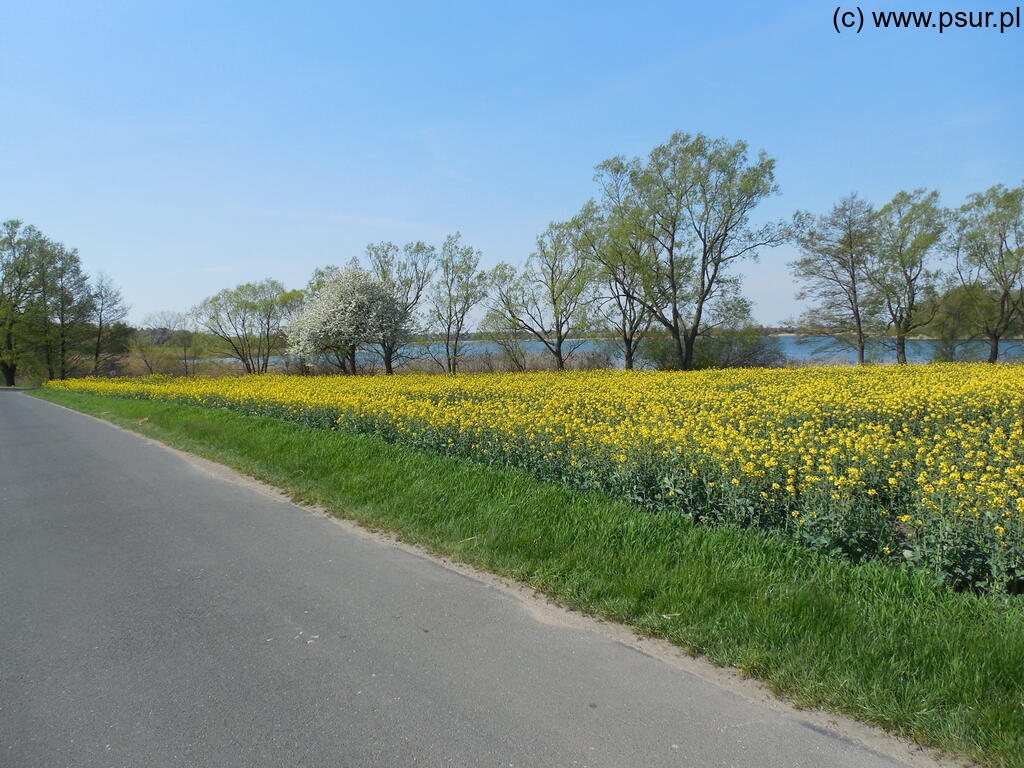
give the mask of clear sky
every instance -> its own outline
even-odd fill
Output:
[[[524,259],[548,221],[571,216],[593,192],[592,166],[612,155],[642,155],[677,129],[742,140],[776,158],[781,194],[758,209],[759,217],[788,217],[797,208],[821,212],[851,190],[881,204],[901,188],[938,187],[949,206],[995,183],[1020,184],[1024,174],[1024,30],[873,30],[837,35],[832,26],[834,7],[822,2],[466,2],[462,3],[206,2],[47,3],[7,4],[0,47],[0,218],[20,218],[79,250],[88,271],[106,270],[122,286],[136,322],[152,311],[186,308],[223,287],[269,276],[300,288],[315,266],[346,261],[372,241],[440,240],[451,230],[484,251],[487,264]],[[769,325],[799,312],[786,267],[794,252],[784,246],[743,270],[757,319]],[[931,8],[925,3],[861,7],[865,10]],[[964,2],[967,9],[1000,7]]]

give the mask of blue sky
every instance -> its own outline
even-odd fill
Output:
[[[152,311],[186,308],[223,287],[271,276],[300,288],[314,267],[359,255],[369,241],[439,241],[451,230],[484,251],[486,264],[523,259],[548,221],[571,216],[593,193],[592,168],[609,156],[643,154],[677,130],[741,139],[775,157],[781,194],[758,209],[762,218],[789,217],[796,208],[821,212],[852,190],[881,204],[901,188],[936,187],[950,206],[995,183],[1020,184],[1024,174],[1024,29],[1000,35],[991,30],[866,30],[860,35],[834,33],[831,7],[822,2],[591,2],[442,3],[22,3],[6,8],[0,70],[4,106],[0,129],[0,218],[18,217],[80,250],[87,269],[108,271],[122,286],[137,321]],[[795,253],[783,246],[743,270],[758,320],[770,324],[799,312],[786,265]],[[927,4],[909,3],[871,8],[930,9]]]

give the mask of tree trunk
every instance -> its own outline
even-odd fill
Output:
[[[4,348],[12,362],[8,362],[0,360],[0,370],[3,374],[6,386],[14,386],[15,377],[17,365],[16,360],[14,335],[12,325],[8,323],[5,330],[4,339]]]
[[[451,329],[446,329],[445,342],[445,369],[447,373],[454,374],[456,367],[456,359],[455,361],[456,348],[453,347]]]
[[[861,314],[855,298],[853,314],[857,344],[857,365],[864,365],[866,361],[865,358],[866,342]]]
[[[59,359],[60,379],[64,381],[67,377],[67,339],[63,328],[62,326],[59,348]]]
[[[98,372],[100,357],[102,341],[103,327],[102,322],[98,322],[98,328],[94,350],[94,363],[92,371],[92,375],[94,376],[98,375]]]
[[[682,337],[677,327],[671,329],[672,337],[676,352],[678,365],[680,370],[685,370],[688,366],[688,362],[683,342]]]
[[[391,348],[385,346],[382,350],[383,361],[386,375],[393,375],[393,357],[394,353]]]
[[[1000,337],[994,334],[989,336],[989,341],[990,345],[987,363],[994,363],[998,362],[999,352]]]
[[[625,370],[633,370],[634,366],[634,358],[633,345],[628,340],[624,347],[624,366]]]
[[[47,370],[48,378],[52,379],[56,378],[53,357],[52,347],[50,339],[50,332],[48,323],[44,325],[44,359]]]
[[[901,333],[896,336],[896,356],[898,364],[907,364],[906,347],[906,336]]]
[[[683,351],[682,365],[681,366],[682,370],[688,370],[692,367],[694,356],[695,345],[697,333],[695,332],[688,332],[683,339],[684,344]]]

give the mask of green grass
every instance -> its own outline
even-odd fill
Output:
[[[105,419],[230,466],[372,528],[394,531],[403,540],[521,581],[578,610],[631,625],[719,663],[739,667],[798,704],[840,711],[912,739],[995,766],[1024,766],[1024,601],[952,592],[911,571],[877,563],[856,564],[815,554],[773,535],[749,530],[699,527],[671,516],[651,514],[601,493],[577,491],[539,481],[528,474],[410,450],[374,438],[326,431],[213,409],[41,390],[34,395]]]

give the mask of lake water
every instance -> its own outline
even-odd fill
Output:
[[[816,336],[777,336],[776,339],[786,357],[796,362],[834,362],[838,364],[856,364],[856,353],[851,349],[830,348],[831,338]],[[940,343],[930,339],[907,339],[907,362],[922,363],[934,361]],[[967,341],[959,344],[956,350],[957,359],[983,361],[987,359],[989,347],[987,341]],[[868,348],[867,355],[870,361],[890,363],[896,363],[895,349],[884,343],[875,343]],[[1000,343],[1000,360],[1024,360],[1024,340],[1007,340]]]
[[[795,363],[831,363],[839,365],[857,363],[855,350],[837,347],[830,338],[821,336],[806,336],[787,335],[771,337],[788,359]],[[938,341],[925,339],[908,339],[907,344],[908,362],[918,363],[931,362],[934,358],[939,345]],[[988,344],[984,341],[962,342],[957,349],[957,358],[965,360],[986,360],[988,353]],[[895,350],[886,344],[878,343],[870,346],[867,352],[868,359],[873,362],[896,363]],[[1000,360],[1024,359],[1024,340],[1002,341],[1000,348]],[[465,346],[466,355],[487,353],[500,354],[500,350],[495,344],[488,342],[471,342]],[[544,354],[546,350],[541,342],[532,341],[521,344],[528,354]],[[585,341],[579,349],[597,351],[610,349],[609,342]]]
[[[838,348],[828,337],[785,335],[770,337],[792,364],[851,365],[856,363],[856,353],[851,349]],[[912,363],[924,363],[933,361],[939,344],[936,340],[908,339],[907,344],[908,361]],[[957,346],[957,360],[987,360],[988,346],[986,341],[966,341]],[[500,347],[492,342],[482,341],[463,342],[463,351],[467,358],[489,354],[499,358],[502,353]],[[1000,345],[1000,361],[1024,361],[1024,340],[1007,340]],[[868,350],[869,362],[895,363],[895,350],[885,343],[874,343]],[[410,344],[406,351],[417,357],[428,357],[428,351],[439,359],[443,359],[443,344]],[[608,352],[614,350],[610,342],[587,340],[580,345],[579,351]],[[540,341],[525,341],[520,344],[528,356],[548,354],[546,349]],[[368,364],[379,360],[371,351],[360,352],[361,362]],[[275,365],[281,364],[285,358],[275,357],[270,362]],[[621,358],[616,362],[621,366]]]

